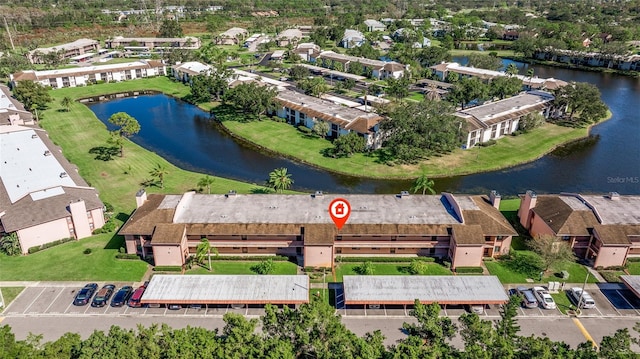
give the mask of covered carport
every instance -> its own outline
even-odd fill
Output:
[[[640,298],[640,275],[622,275],[621,274],[620,279],[625,286],[638,297]]]
[[[356,308],[360,306],[367,308],[377,308],[381,305],[396,307],[400,306],[406,310],[407,306],[412,307],[416,299],[425,304],[437,302],[442,305],[480,305],[503,304],[509,300],[504,288],[496,276],[343,276],[344,303],[347,307]]]
[[[266,304],[283,305],[297,305],[309,302],[309,277],[305,275],[154,275],[150,281],[141,299],[141,304],[154,305],[201,305],[262,306]]]

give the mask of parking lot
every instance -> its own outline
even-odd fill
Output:
[[[263,309],[257,306],[250,306],[242,308],[234,308],[229,305],[212,305],[199,308],[183,308],[176,310],[170,310],[164,307],[154,308],[147,307],[139,308],[106,306],[99,308],[93,307],[89,304],[84,306],[76,306],[72,304],[74,297],[83,285],[68,285],[46,286],[29,286],[1,313],[5,316],[69,315],[74,316],[98,315],[111,316],[205,316],[220,317],[229,312],[252,316],[259,316],[264,313]],[[602,284],[598,285],[590,285],[587,290],[596,302],[596,308],[582,310],[581,317],[631,317],[640,315],[640,299],[622,285],[614,284]],[[336,288],[335,293],[337,313],[346,317],[352,316],[379,317],[409,317],[412,306],[393,305],[345,306],[340,303],[345,294]],[[519,315],[523,317],[537,317],[542,318],[565,317],[559,309],[548,310],[540,308],[519,308]],[[441,315],[456,317],[466,312],[465,307],[460,305],[447,305],[442,308]],[[500,317],[500,308],[496,305],[489,305],[482,316],[489,317]],[[118,288],[132,283],[119,283]]]

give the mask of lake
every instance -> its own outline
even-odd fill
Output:
[[[583,193],[603,193],[614,191],[624,194],[640,194],[640,115],[637,108],[640,103],[640,80],[624,76],[533,65],[536,76],[557,78],[567,81],[589,82],[600,88],[603,100],[611,109],[613,118],[592,128],[591,134],[597,136],[592,140],[562,149],[533,162],[507,169],[478,174],[434,179],[436,191],[448,191],[456,193],[485,194],[494,188],[507,197],[532,189],[539,193],[578,192]],[[115,129],[107,120],[114,113],[123,111],[138,119],[142,129],[132,140],[143,147],[158,154],[177,166],[185,169],[264,185],[270,171],[279,167],[287,167],[294,180],[294,189],[310,191],[321,190],[331,193],[398,193],[411,187],[411,181],[365,179],[335,174],[257,151],[234,140],[219,129],[207,112],[185,102],[160,94],[126,98],[87,105],[110,130]],[[517,63],[523,73],[527,71],[527,64]]]

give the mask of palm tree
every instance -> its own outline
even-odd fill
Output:
[[[169,173],[165,166],[159,163],[150,171],[150,175],[153,177],[157,177],[160,183],[160,188],[164,188],[164,176],[168,174]]]
[[[517,66],[513,63],[510,63],[507,67],[505,73],[509,75],[509,76],[513,76],[517,74],[518,74],[518,70]]]
[[[22,251],[18,237],[16,232],[11,232],[13,233],[3,236],[0,240],[0,251],[4,252],[7,256],[13,256],[20,255]]]
[[[529,68],[527,71],[527,77],[529,77],[529,90],[531,90],[531,84],[533,76],[534,76],[535,72],[533,68]]]
[[[60,104],[66,109],[66,113],[70,111],[70,107],[73,102],[73,101],[70,97],[66,96],[61,100]]]
[[[211,185],[215,182],[215,178],[212,177],[208,175],[207,175],[203,177],[198,181],[197,186],[201,188],[207,188],[208,194],[212,193],[211,192]]]
[[[282,193],[284,190],[289,189],[294,182],[291,178],[291,174],[289,174],[287,168],[278,168],[273,170],[273,171],[269,173],[268,185],[273,188],[277,192]]]
[[[434,185],[434,181],[428,178],[426,173],[423,173],[421,176],[416,179],[412,188],[413,192],[416,193],[421,190],[424,196],[428,190],[431,194],[435,194],[435,190],[433,189]]]
[[[201,242],[197,245],[196,250],[196,261],[200,264],[204,263],[205,256],[208,257],[209,271],[213,270],[212,269],[211,262],[211,248],[209,240],[207,238],[203,237],[202,239],[201,237]]]

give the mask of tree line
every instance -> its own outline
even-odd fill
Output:
[[[30,334],[25,340],[17,340],[8,325],[0,326],[0,358],[68,358],[72,359],[143,358],[147,359],[192,358],[268,358],[276,359],[313,358],[364,358],[368,359],[435,358],[512,359],[529,358],[598,359],[639,358],[631,349],[631,344],[639,341],[625,328],[603,338],[597,351],[592,343],[586,342],[572,348],[564,342],[554,341],[548,337],[520,336],[516,317],[520,299],[515,295],[500,309],[500,318],[494,322],[482,319],[475,313],[462,314],[456,323],[451,318],[439,316],[441,308],[437,303],[421,304],[417,299],[411,312],[416,322],[402,324],[402,330],[408,335],[391,346],[384,346],[384,335],[378,330],[358,337],[342,323],[334,308],[316,296],[309,302],[296,309],[280,308],[270,305],[265,306],[265,314],[259,319],[249,319],[235,313],[224,314],[224,328],[211,330],[198,327],[175,329],[165,324],[146,327],[139,325],[136,330],[112,326],[107,332],[95,331],[83,341],[78,333],[66,333],[55,341],[43,342],[41,335]],[[456,334],[461,337],[465,348],[457,348],[449,342]]]

